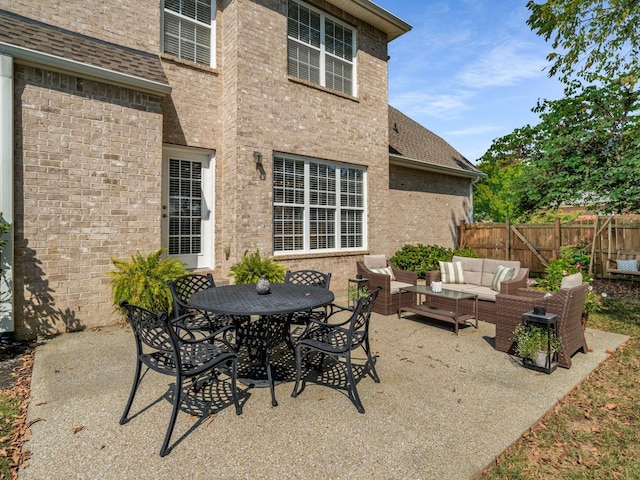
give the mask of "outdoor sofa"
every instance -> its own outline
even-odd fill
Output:
[[[529,269],[520,267],[520,262],[494,259],[454,256],[451,262],[445,262],[453,264],[460,263],[462,275],[458,275],[454,282],[445,281],[442,285],[443,289],[478,294],[477,309],[477,319],[496,324],[496,295],[501,294],[515,294],[521,287],[526,289]],[[432,306],[445,309],[451,308],[451,300],[434,296],[429,299]],[[433,281],[442,281],[443,269],[426,272],[426,284],[430,286]],[[461,301],[460,306],[460,313],[473,314],[473,301]],[[495,282],[497,273],[499,275],[507,269],[513,269],[511,279]]]

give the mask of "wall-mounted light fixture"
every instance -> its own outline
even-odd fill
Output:
[[[254,151],[253,154],[254,159],[257,167],[262,166],[262,155],[260,152],[256,151]]]

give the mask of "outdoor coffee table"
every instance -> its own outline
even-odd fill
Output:
[[[400,288],[399,295],[403,292],[409,292],[416,293],[418,304],[414,306],[405,306],[398,309],[398,318],[402,318],[402,311],[408,311],[423,316],[434,319],[452,323],[454,324],[454,332],[458,334],[459,323],[475,318],[475,327],[478,328],[477,309],[477,302],[478,298],[477,294],[460,292],[451,290],[442,290],[439,292],[434,292],[431,287],[423,285],[417,285]],[[428,297],[437,297],[451,300],[452,309],[450,310],[439,308],[429,305],[428,301]],[[460,313],[459,306],[461,300],[468,300],[473,299],[473,314],[468,314]],[[421,296],[425,296],[427,301],[421,303]]]

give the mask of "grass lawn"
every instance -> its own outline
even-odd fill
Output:
[[[627,300],[607,300],[602,312],[590,314],[588,327],[596,329],[629,335],[631,339],[597,369],[513,446],[497,459],[497,464],[483,474],[482,479],[528,479],[625,479],[640,478],[640,376],[640,302]]]

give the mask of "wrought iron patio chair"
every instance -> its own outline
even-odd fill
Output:
[[[299,270],[295,271],[287,271],[285,275],[285,283],[289,283],[322,287],[322,288],[329,289],[331,277],[331,273],[325,273],[314,270]],[[290,323],[292,326],[290,338],[290,344],[292,348],[299,334],[297,333],[300,329],[300,325],[306,325],[311,319],[319,321],[328,316],[328,307],[315,310],[302,312],[295,312],[290,319]]]
[[[188,324],[183,325],[188,329],[194,331],[203,331],[212,332],[224,326],[231,325],[237,326],[241,323],[249,321],[249,317],[234,317],[227,315],[218,315],[195,308],[189,305],[189,300],[194,293],[210,288],[215,288],[216,284],[211,273],[205,274],[187,274],[176,279],[168,281],[173,300],[173,311],[176,318],[184,315],[189,312],[191,317],[184,317]]]
[[[349,397],[360,413],[366,413],[357,391],[351,352],[359,347],[363,348],[367,358],[363,371],[370,374],[376,383],[380,382],[379,378],[375,369],[375,363],[371,353],[369,341],[369,327],[371,314],[375,300],[382,288],[376,288],[366,296],[359,299],[353,311],[348,310],[351,314],[347,320],[339,323],[331,323],[331,317],[346,309],[334,309],[328,317],[323,321],[310,320],[309,325],[296,344],[295,348],[296,360],[296,379],[292,397],[296,397],[304,390],[305,380],[301,378],[303,361],[312,353],[316,352],[320,354],[319,370],[323,366],[326,356],[332,358],[336,364],[340,364],[340,358],[344,357],[345,361],[343,365],[346,371],[346,387]]]
[[[130,420],[129,415],[138,387],[149,369],[176,378],[173,393],[173,408],[166,434],[159,455],[164,456],[171,451],[169,444],[179,410],[190,389],[198,387],[198,380],[209,374],[214,382],[220,382],[217,372],[224,371],[229,375],[229,387],[237,415],[243,413],[239,401],[236,383],[237,373],[237,356],[234,349],[225,337],[234,327],[226,326],[204,337],[195,337],[192,332],[183,328],[185,317],[190,314],[171,320],[166,313],[155,313],[122,301],[121,306],[125,311],[135,337],[137,356],[133,385],[119,424],[125,424]],[[189,378],[192,383],[184,385]],[[146,369],[143,374],[143,365]]]

